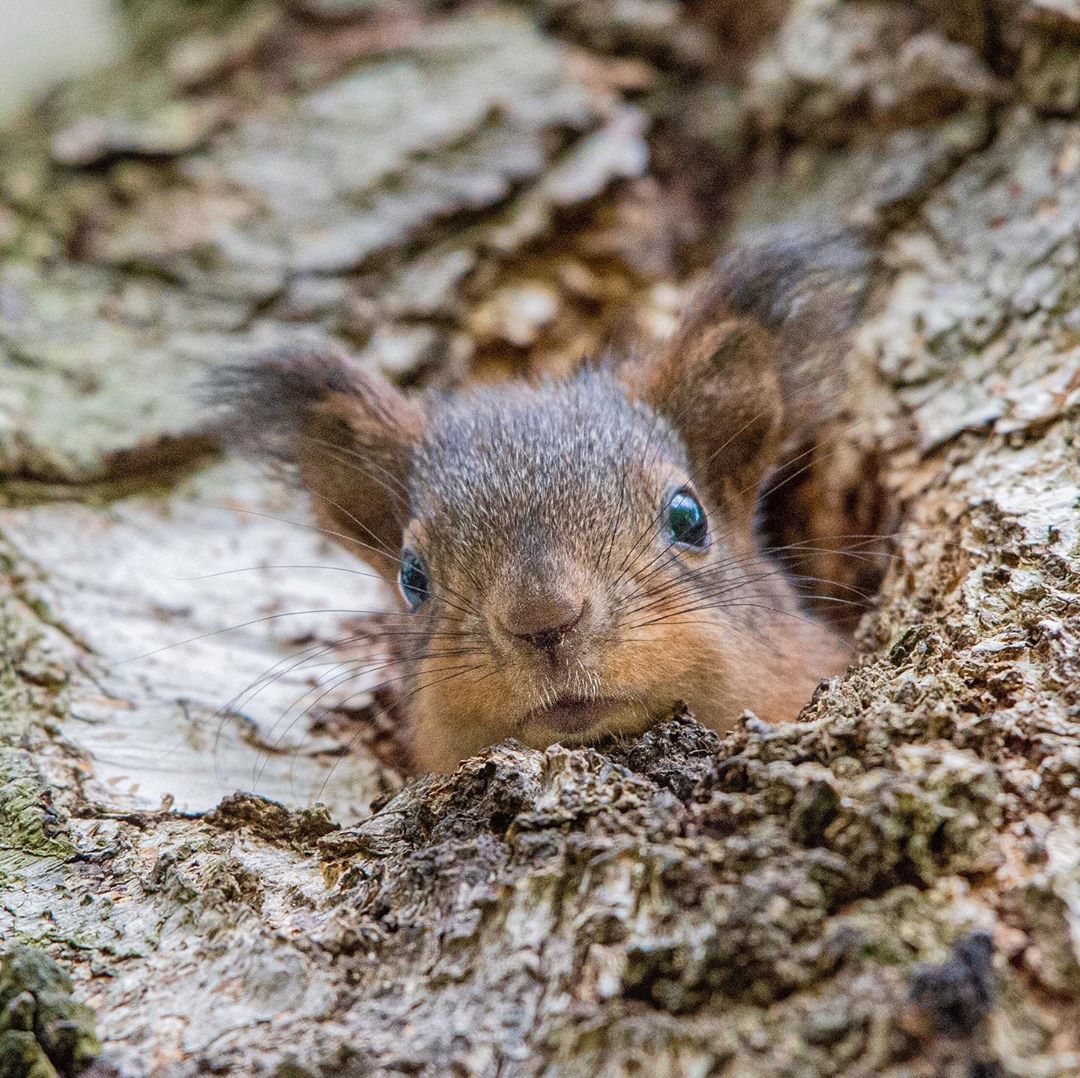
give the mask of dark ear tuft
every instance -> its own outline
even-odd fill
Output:
[[[211,373],[204,383],[203,392],[206,402],[217,415],[216,433],[227,446],[264,457],[272,457],[288,463],[296,463],[296,441],[303,427],[309,409],[332,394],[350,393],[360,375],[355,366],[342,352],[296,348],[284,349],[261,356],[250,362],[225,366]]]
[[[815,339],[838,334],[851,327],[861,307],[869,270],[869,255],[856,232],[850,229],[818,230],[802,225],[789,225],[768,230],[751,245],[734,250],[716,264],[714,276],[701,300],[722,306],[731,313],[748,315],[764,328],[790,337],[800,324],[813,323]]]
[[[425,409],[382,378],[369,373],[342,353],[330,350],[292,349],[275,352],[249,364],[224,367],[209,380],[206,393],[219,413],[218,430],[223,441],[249,453],[297,466],[301,479],[313,497],[315,511],[327,528],[343,536],[352,550],[390,577],[395,576],[402,532],[409,518],[408,487],[415,450],[424,433]]]

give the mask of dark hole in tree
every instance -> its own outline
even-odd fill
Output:
[[[841,630],[850,634],[872,602],[890,561],[891,547],[889,536],[895,525],[895,510],[883,486],[881,454],[877,449],[845,441],[839,436],[796,449],[789,461],[767,480],[759,511],[764,540],[774,559],[790,573],[807,609]]]

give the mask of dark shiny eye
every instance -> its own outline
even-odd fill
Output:
[[[425,601],[429,598],[429,589],[430,583],[427,569],[423,561],[417,553],[408,549],[402,552],[399,581],[402,594],[410,608],[414,611]]]
[[[706,547],[708,536],[708,524],[705,512],[698,500],[689,491],[680,490],[671,497],[668,504],[668,528],[673,541],[700,549]]]

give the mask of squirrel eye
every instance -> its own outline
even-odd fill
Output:
[[[673,541],[700,549],[706,545],[708,534],[708,525],[705,511],[695,496],[683,488],[670,498],[668,505],[668,527]]]
[[[416,552],[407,549],[402,553],[399,580],[401,592],[410,609],[415,611],[429,596],[429,578],[426,566],[421,558]]]

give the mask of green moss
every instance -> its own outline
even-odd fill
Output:
[[[17,1030],[6,1030],[0,1034],[0,1072],[13,1078],[58,1078],[58,1072],[48,1059],[32,1032]]]
[[[64,823],[52,808],[48,789],[43,783],[29,753],[20,745],[29,728],[32,705],[25,688],[20,682],[15,659],[23,649],[22,636],[11,613],[0,607],[0,847],[12,851],[25,851],[37,856],[67,856],[74,849],[67,839]]]
[[[59,964],[38,949],[17,945],[0,954],[0,1072],[8,1078],[44,1078],[55,1075],[77,1074],[84,1070],[101,1051],[94,1030],[94,1016],[90,1008],[74,999],[71,980]]]
[[[253,6],[254,0],[121,0],[121,7],[127,19],[132,39],[138,51],[153,55],[183,34],[210,27],[219,32],[223,23],[230,21]]]

